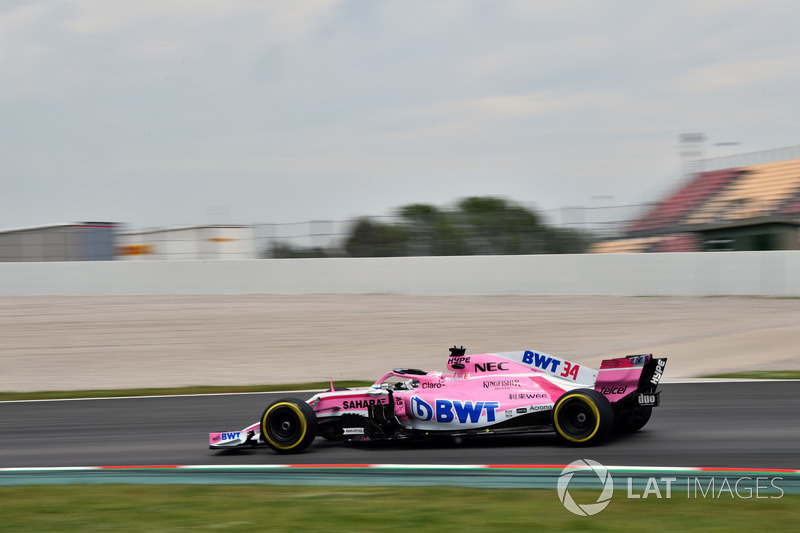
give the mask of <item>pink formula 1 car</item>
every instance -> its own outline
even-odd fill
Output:
[[[209,444],[211,449],[226,449],[249,445],[265,444],[279,453],[297,453],[308,447],[317,436],[332,440],[357,441],[461,436],[544,431],[554,431],[566,444],[593,445],[603,440],[611,431],[632,432],[641,429],[649,420],[653,407],[661,403],[657,388],[667,361],[648,355],[634,355],[602,361],[600,369],[596,370],[540,352],[531,350],[491,354],[465,355],[464,347],[450,349],[446,372],[428,372],[417,369],[399,368],[389,372],[367,389],[331,390],[317,394],[306,401],[294,398],[281,399],[268,406],[258,422],[242,430],[209,434]]]

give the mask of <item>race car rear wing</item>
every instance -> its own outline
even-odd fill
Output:
[[[626,403],[633,402],[641,406],[653,406],[659,404],[659,394],[656,389],[662,377],[667,359],[663,358],[655,358],[650,354],[641,354],[606,360],[602,361],[594,387],[599,392],[605,395],[612,403],[619,402],[625,399]]]

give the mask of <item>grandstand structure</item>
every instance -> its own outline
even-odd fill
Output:
[[[800,249],[800,158],[777,160],[771,160],[770,153],[755,153],[764,162],[743,166],[711,170],[694,174],[626,227],[621,238],[597,243],[589,249],[589,253],[727,251]],[[777,154],[787,154],[786,148],[773,152]],[[800,147],[789,152],[800,156]]]

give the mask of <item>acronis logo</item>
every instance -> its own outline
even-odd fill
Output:
[[[479,401],[474,402],[468,401],[437,399],[434,407],[424,400],[416,396],[411,399],[412,414],[416,418],[423,421],[435,420],[440,423],[449,423],[457,421],[462,424],[469,423],[478,423],[485,412],[487,422],[495,422],[495,411],[499,406],[499,402],[493,401],[489,402]]]

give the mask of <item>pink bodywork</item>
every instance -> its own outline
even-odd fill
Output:
[[[579,365],[550,357],[547,361],[547,372],[522,363],[525,359],[534,361],[529,352],[515,352],[507,354],[482,354],[448,358],[447,372],[428,372],[424,375],[390,372],[381,377],[370,389],[346,391],[332,391],[319,394],[309,400],[320,421],[347,413],[366,415],[371,405],[388,403],[388,391],[380,385],[396,377],[398,382],[413,383],[411,388],[393,388],[394,413],[402,425],[416,429],[434,430],[442,429],[441,422],[447,423],[447,428],[475,428],[524,414],[550,410],[557,399],[568,390],[579,388],[592,388],[607,396],[612,403],[635,390],[643,364],[631,365],[599,371],[583,369]],[[591,382],[579,382],[579,378],[588,376]],[[509,357],[518,357],[518,362]]]
[[[539,351],[525,351],[453,356],[448,358],[445,373],[403,369],[386,373],[369,388],[337,391],[331,386],[331,390],[317,394],[308,400],[320,424],[335,421],[344,414],[368,415],[371,407],[389,404],[390,394],[394,402],[394,414],[398,422],[406,429],[428,432],[474,430],[499,425],[521,416],[529,417],[510,424],[517,426],[545,426],[551,423],[551,413],[555,403],[565,392],[577,389],[595,389],[614,403],[637,391],[644,366],[652,359],[651,355],[631,356],[603,361],[598,371]],[[260,424],[256,423],[240,431],[209,434],[209,445],[213,448],[237,447],[260,439]]]
[[[636,390],[645,362],[649,361],[650,356],[640,356],[638,362],[628,358],[605,360],[601,363],[600,370],[596,379],[594,389],[603,394],[613,403]]]

